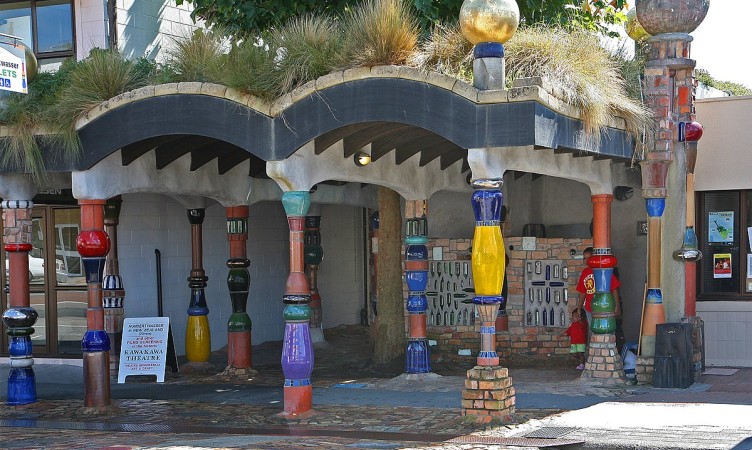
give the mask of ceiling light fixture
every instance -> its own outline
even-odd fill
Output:
[[[363,151],[358,151],[354,156],[354,162],[356,166],[361,167],[368,165],[371,161],[371,155]]]

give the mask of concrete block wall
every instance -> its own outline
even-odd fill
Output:
[[[76,55],[79,60],[85,58],[89,53],[92,48],[107,48],[107,40],[106,2],[102,0],[74,0],[74,10],[75,18],[74,22],[76,45]]]
[[[119,264],[126,291],[125,317],[148,317],[157,315],[156,268],[154,249],[159,249],[162,255],[163,315],[170,317],[178,354],[184,354],[184,340],[190,291],[187,280],[191,267],[191,235],[185,207],[171,198],[156,194],[124,194],[118,236]],[[261,202],[251,206],[249,213],[249,240],[247,245],[251,283],[247,310],[253,322],[253,344],[282,339],[284,329],[282,297],[289,267],[289,231],[284,211],[280,202]],[[324,327],[360,323],[359,313],[363,303],[363,276],[362,221],[359,208],[333,206],[324,208],[322,215],[329,219],[322,223],[322,235],[326,256],[320,275],[320,289],[324,298]],[[226,237],[225,207],[214,203],[207,208],[203,229],[203,265],[209,279],[206,290],[213,351],[227,345],[226,323],[232,310],[226,283],[228,248]]]
[[[87,57],[93,48],[108,48],[108,33],[116,33],[119,50],[129,58],[147,57],[161,62],[167,56],[166,51],[172,44],[172,39],[190,36],[196,29],[204,27],[202,20],[194,23],[191,17],[192,6],[188,3],[177,6],[173,0],[116,0],[116,30],[108,30],[108,21],[105,0],[74,0],[76,45],[76,53],[79,60]]]
[[[166,50],[171,47],[173,38],[177,38],[190,36],[195,29],[203,28],[202,22],[194,23],[191,17],[192,6],[187,2],[178,7],[173,0],[117,0],[116,6],[117,40],[119,49],[125,56],[135,58],[144,56],[161,62],[166,56]]]
[[[752,320],[752,303],[740,301],[706,301],[697,303],[697,315],[701,317],[704,322],[705,333],[704,338],[706,366],[723,366],[752,367]]]

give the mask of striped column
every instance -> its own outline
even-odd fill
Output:
[[[249,209],[247,205],[226,208],[227,222],[227,237],[230,249],[230,257],[226,263],[229,270],[227,281],[233,311],[228,321],[228,364],[230,368],[250,369],[252,365],[252,322],[246,311],[250,282],[250,275],[248,269],[250,262],[247,256],[246,244],[248,237],[248,223]]]
[[[283,193],[282,201],[288,220],[290,232],[290,271],[287,279],[283,301],[286,306],[284,310],[285,328],[281,363],[285,377],[284,390],[284,416],[293,417],[310,411],[312,406],[312,387],[310,378],[313,368],[314,356],[310,333],[311,308],[309,306],[311,296],[307,279],[304,272],[304,223],[306,214],[310,205],[310,195],[308,191],[291,191]]]
[[[110,404],[109,352],[111,348],[110,339],[104,327],[104,318],[102,280],[106,257],[110,247],[110,240],[104,229],[104,212],[105,200],[80,200],[82,230],[77,237],[76,246],[79,254],[81,255],[87,282],[87,330],[82,341],[84,372],[84,403],[86,407],[104,407]]]
[[[322,326],[322,309],[321,298],[317,286],[319,266],[323,259],[323,249],[321,245],[321,239],[320,228],[321,218],[318,214],[305,217],[305,236],[304,259],[307,269],[308,282],[311,296],[311,301],[309,305],[311,309],[310,329],[312,342],[325,342]]]
[[[122,329],[124,317],[124,300],[125,292],[119,270],[117,244],[117,229],[122,202],[120,196],[107,200],[104,209],[104,223],[105,231],[110,238],[111,248],[107,255],[105,262],[103,284],[103,299],[105,330],[109,336],[112,348],[110,354],[110,379],[118,379],[119,359],[122,340]]]
[[[503,179],[475,179],[472,184],[474,191],[472,198],[472,205],[476,223],[473,240],[472,253],[472,270],[476,296],[472,299],[480,315],[480,352],[477,358],[477,366],[499,366],[499,357],[496,352],[495,331],[495,322],[499,308],[505,301],[501,294],[505,270],[505,249],[500,224],[503,196],[501,190]]]
[[[615,311],[616,306],[611,287],[611,282],[613,270],[617,263],[617,259],[612,255],[611,246],[611,207],[613,196],[606,194],[592,196],[593,208],[593,227],[594,249],[593,255],[587,261],[588,266],[593,269],[596,292],[591,302],[592,312],[592,318],[591,329],[594,334],[613,334],[616,329]]]
[[[205,274],[203,267],[202,242],[202,226],[205,216],[205,209],[201,208],[187,209],[188,219],[191,225],[192,245],[192,268],[188,280],[191,291],[191,298],[188,310],[188,319],[185,342],[186,356],[189,362],[204,363],[209,361],[211,350],[211,338],[208,317],[209,310],[207,306],[204,289],[207,285],[208,278]]]
[[[644,356],[653,356],[655,349],[656,325],[666,322],[661,285],[661,262],[662,218],[665,208],[666,198],[646,198],[646,207],[648,218],[648,257],[647,294],[644,312],[641,351]]]
[[[620,383],[623,376],[623,364],[616,346],[616,320],[615,315],[616,303],[612,293],[611,285],[614,268],[617,264],[617,260],[613,255],[611,249],[611,208],[613,196],[609,194],[601,194],[590,197],[593,203],[593,235],[594,245],[593,254],[587,261],[588,266],[592,269],[596,291],[591,302],[592,314],[591,328],[592,332],[587,350],[587,357],[584,369],[582,373],[582,378],[595,380],[599,383],[609,383],[616,384]]]
[[[8,309],[3,313],[2,320],[6,327],[9,338],[9,361],[10,369],[8,381],[6,404],[11,405],[21,405],[36,402],[37,398],[36,393],[35,375],[33,370],[32,343],[31,336],[34,332],[33,326],[38,318],[38,314],[30,305],[29,282],[29,261],[28,254],[32,249],[31,239],[33,202],[26,200],[7,200],[2,202],[4,234],[3,241],[7,259],[9,277],[8,282],[10,288]]]
[[[406,352],[405,372],[411,374],[427,373],[431,371],[430,360],[430,355],[427,338],[427,319],[426,315],[427,305],[426,288],[428,281],[428,251],[426,245],[428,241],[426,210],[426,201],[406,201],[406,231],[405,242],[406,246],[405,255],[405,277],[408,289],[408,295],[406,307],[409,317],[409,335]]]

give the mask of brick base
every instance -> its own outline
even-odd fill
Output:
[[[486,367],[477,365],[475,368],[468,370],[462,397],[462,415],[475,422],[484,423],[495,421],[509,421],[515,410],[515,391],[512,385],[512,378],[508,376],[508,369],[497,366]]]
[[[641,356],[636,358],[636,379],[639,384],[647,384],[652,385],[653,381],[654,365],[654,357],[649,357]]]
[[[616,337],[612,334],[601,335],[593,334],[590,341],[585,369],[582,374],[582,379],[596,379],[601,382],[607,381],[620,382],[624,380],[623,363],[621,357],[616,348]]]

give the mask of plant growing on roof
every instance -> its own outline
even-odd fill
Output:
[[[11,134],[3,141],[2,156],[0,162],[4,167],[30,173],[38,182],[44,177],[45,169],[41,145],[57,149],[58,153],[51,155],[52,159],[61,158],[67,162],[74,161],[80,154],[80,145],[75,128],[75,122],[93,107],[122,93],[146,85],[154,70],[154,64],[144,59],[132,61],[124,59],[116,52],[94,49],[87,59],[77,62],[67,60],[56,73],[40,73],[34,83],[30,84],[29,94],[10,94],[0,112],[0,121],[10,126]]]
[[[629,131],[638,133],[648,125],[649,112],[639,100],[634,100],[627,95],[627,85],[620,71],[620,58],[612,55],[602,48],[596,36],[580,31],[569,32],[563,29],[554,27],[534,26],[519,29],[513,38],[505,44],[507,86],[515,79],[535,76],[547,79],[561,94],[566,102],[578,107],[590,138],[597,139],[602,127],[606,126],[614,115],[625,118]],[[462,36],[458,26],[446,27],[437,27],[412,58],[413,64],[424,70],[436,71],[472,82],[472,46]]]

